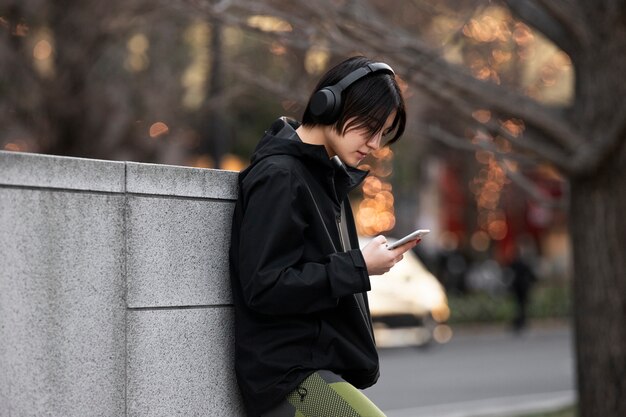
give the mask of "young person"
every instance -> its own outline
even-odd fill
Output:
[[[239,194],[233,218],[230,257],[232,288],[235,311],[235,363],[237,379],[248,414],[255,417],[314,417],[385,416],[360,390],[373,385],[379,377],[379,366],[366,295],[370,288],[369,275],[385,274],[417,241],[413,241],[393,250],[387,249],[385,237],[379,235],[361,250],[347,196],[368,174],[356,167],[370,152],[397,141],[404,131],[406,118],[404,101],[392,70],[388,65],[354,56],[330,69],[321,79],[310,99],[300,123],[284,118],[276,120],[258,143],[249,167],[239,175]]]

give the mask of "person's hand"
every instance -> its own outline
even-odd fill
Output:
[[[362,250],[362,254],[366,264],[369,275],[380,275],[387,272],[398,262],[403,259],[403,254],[407,251],[416,246],[420,242],[420,238],[406,243],[392,250],[387,249],[387,242],[385,236],[379,235],[370,241]]]

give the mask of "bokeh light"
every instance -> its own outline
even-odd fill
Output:
[[[161,122],[155,122],[150,126],[149,130],[149,134],[151,138],[156,138],[166,134],[169,132],[169,128],[165,123]]]

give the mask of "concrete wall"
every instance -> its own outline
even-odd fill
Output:
[[[239,416],[244,414],[234,376],[232,359],[233,319],[228,274],[229,227],[236,196],[236,173],[232,172],[124,162],[102,161],[0,151],[0,417],[19,416],[107,417],[124,416]]]

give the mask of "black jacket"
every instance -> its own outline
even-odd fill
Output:
[[[275,122],[258,144],[249,167],[239,174],[239,194],[233,218],[230,254],[231,280],[235,312],[236,336],[235,364],[238,383],[249,415],[257,416],[276,405],[312,372],[323,369],[333,371],[358,388],[370,387],[378,378],[378,358],[373,337],[366,293],[371,288],[362,253],[359,249],[356,231],[347,196],[366,176],[367,172],[333,163],[323,146],[303,143],[292,130],[298,126],[292,120],[289,127],[282,118]],[[346,223],[349,237],[348,250],[343,252],[339,220]],[[293,138],[275,136],[285,127],[292,132]],[[345,208],[345,219],[340,219],[342,201]]]

